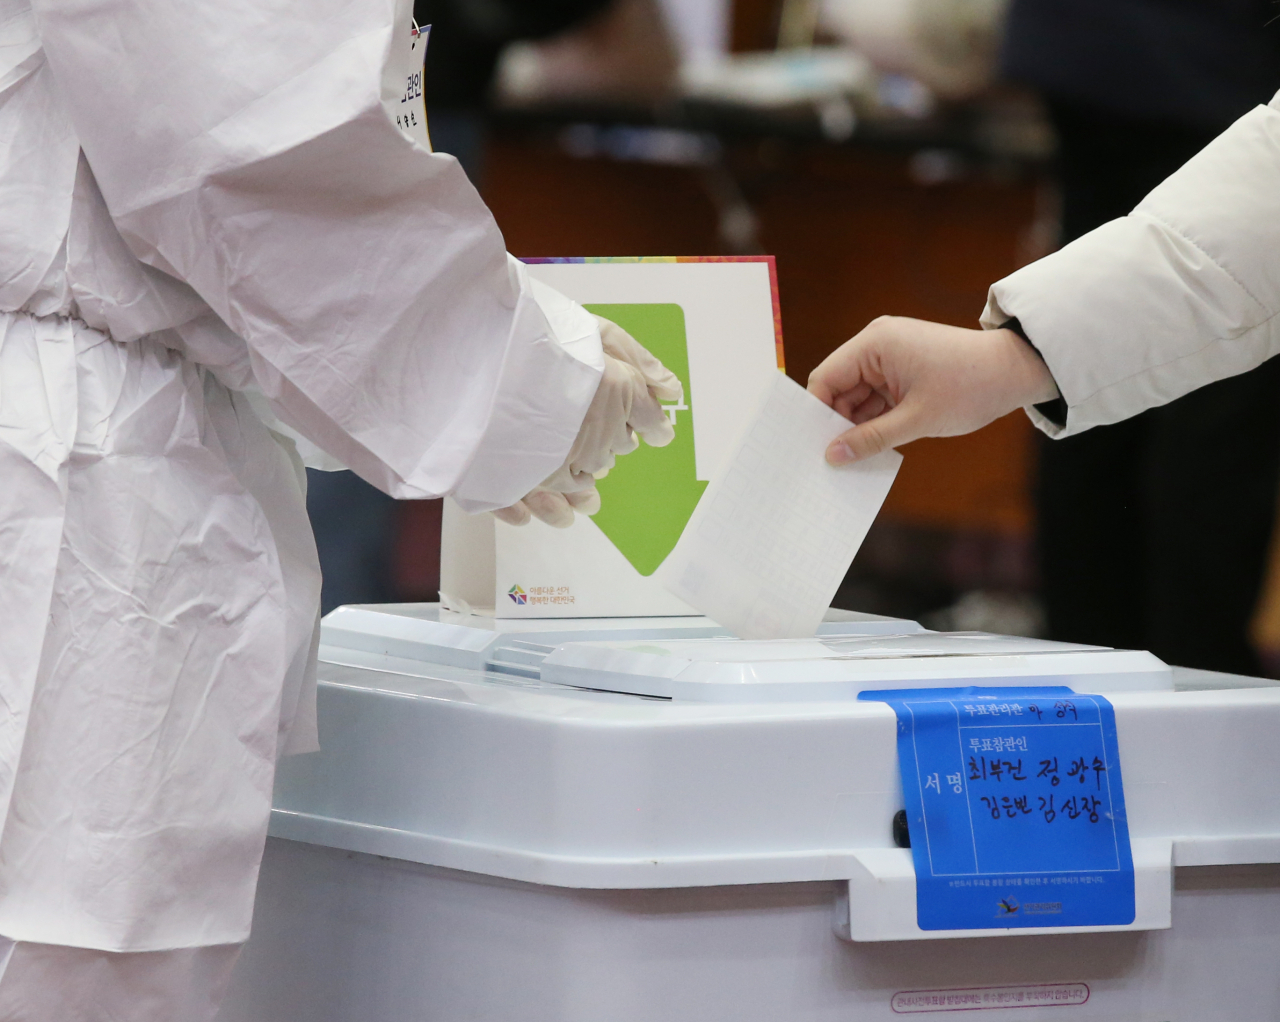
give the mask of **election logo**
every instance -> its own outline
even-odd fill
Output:
[[[528,601],[528,597],[525,591],[518,584],[513,586],[507,593],[515,604],[521,606],[527,605]]]

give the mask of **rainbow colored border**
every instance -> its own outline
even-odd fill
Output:
[[[768,265],[774,323],[776,353],[778,368],[785,372],[785,364],[779,292],[775,257],[770,255],[747,255],[741,256],[662,257],[658,256],[634,257],[534,257],[521,259],[526,264],[592,264],[615,263],[719,263],[764,262]]]

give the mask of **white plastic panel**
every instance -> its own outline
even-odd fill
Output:
[[[1166,929],[1172,925],[1172,890],[1173,880],[1172,841],[1164,838],[1132,840],[1136,915],[1133,923],[1121,926],[1075,927],[1045,927],[1010,929],[922,930],[917,924],[916,883],[911,850],[894,848],[866,849],[857,854],[857,866],[836,906],[836,933],[846,939],[858,942],[987,937],[1016,935]]]
[[[235,972],[219,1022],[499,1022],[1055,1022],[1273,1022],[1280,1017],[1280,867],[1216,867],[1177,871],[1172,928],[1138,933],[1015,935],[992,940],[851,943],[832,936],[832,909],[837,883],[579,892],[520,883],[270,839],[263,864],[253,932]],[[939,1014],[938,994],[964,999]]]
[[[577,640],[606,640],[727,638],[730,633],[705,617],[498,619],[489,616],[453,613],[433,604],[354,605],[337,608],[323,619],[321,640],[322,660],[371,669],[401,668],[407,663],[446,665],[481,670],[490,667],[535,675],[542,657],[507,656],[505,649],[493,658],[501,646],[519,650],[524,642],[543,647],[542,655],[561,644]],[[917,622],[849,611],[830,610],[819,630],[819,636],[863,636],[924,631]]]
[[[1078,691],[1109,692],[1171,690],[1172,670],[1151,654],[978,633],[919,633],[914,634],[762,641],[723,639],[583,641],[564,644],[546,657],[541,667],[542,680],[564,685],[699,702],[786,702],[856,698],[861,691],[889,688],[929,688],[974,685],[1066,685]]]
[[[886,704],[844,701],[742,705],[654,700],[437,667],[432,678],[321,665],[320,714],[322,752],[283,760],[279,768],[272,831],[276,836],[543,884],[579,888],[673,887],[854,878],[863,869],[868,848],[894,851],[890,821],[901,804],[893,712]],[[1171,840],[1176,865],[1280,861],[1280,690],[1274,687],[1236,690],[1114,693],[1131,838]]]
[[[1130,930],[1168,926],[1171,866],[1280,862],[1280,742],[1280,690],[1261,681],[1182,671],[1182,691],[1173,691],[1173,672],[1148,654],[975,634],[859,634],[859,628],[891,628],[889,619],[842,620],[823,626],[838,634],[774,644],[702,636],[717,629],[704,619],[509,622],[487,629],[477,617],[454,621],[434,607],[346,608],[327,618],[320,691],[321,752],[281,763],[271,830],[276,837],[553,887],[618,890],[833,881],[849,892],[837,923],[854,941],[885,941],[1002,933],[925,933],[915,927],[915,888],[910,853],[892,846],[891,818],[901,805],[893,710],[854,698],[860,689],[971,684],[1066,684],[1079,691],[1106,691],[1115,707],[1138,884],[1138,917]],[[647,698],[608,690],[620,680],[642,679]],[[577,689],[560,683],[570,668],[590,684]],[[551,643],[621,632],[627,639]]]

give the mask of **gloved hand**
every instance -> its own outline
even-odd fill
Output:
[[[555,527],[564,528],[572,525],[575,511],[590,515],[599,510],[600,499],[594,483],[613,467],[617,456],[629,453],[638,447],[637,434],[653,447],[667,446],[674,437],[674,429],[659,401],[680,402],[684,393],[680,381],[624,329],[598,316],[605,364],[600,384],[564,465],[516,504],[493,512],[501,521],[522,526],[533,516]]]
[[[1051,372],[1033,348],[1011,330],[971,330],[913,319],[887,316],[878,318],[825,359],[809,377],[808,390],[856,425],[829,444],[825,458],[833,465],[847,464],[925,436],[941,437],[969,433],[1018,408],[1052,400],[1060,395]]]

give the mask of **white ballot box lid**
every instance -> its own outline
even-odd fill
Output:
[[[942,633],[919,631],[911,633],[859,635],[820,635],[812,639],[752,641],[709,638],[700,639],[581,641],[566,643],[548,654],[540,665],[542,681],[595,689],[686,700],[724,702],[786,702],[853,698],[866,690],[968,686],[1067,685],[1078,691],[1107,692],[1172,690],[1171,668],[1149,653],[972,632]]]
[[[410,664],[433,664],[534,676],[546,655],[562,644],[583,640],[732,639],[728,631],[706,617],[578,618],[515,619],[452,612],[435,603],[417,604],[358,605],[339,607],[323,618],[320,657],[326,662],[385,670],[389,659]],[[835,638],[923,632],[922,626],[912,621],[859,612],[831,609],[819,627],[818,636]]]

